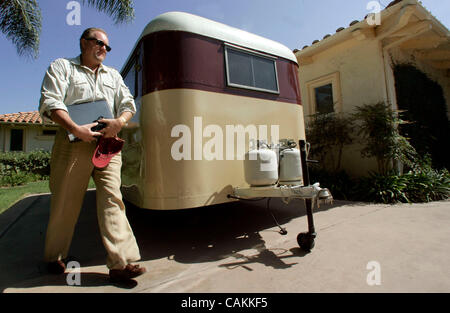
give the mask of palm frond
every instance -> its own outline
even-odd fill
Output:
[[[133,0],[82,0],[90,6],[95,7],[98,11],[103,12],[111,16],[116,24],[126,22],[131,22],[135,17],[133,4]]]
[[[36,0],[4,0],[0,2],[0,29],[10,41],[11,40],[16,47],[18,55],[28,55],[37,58],[39,51],[39,38],[41,30],[41,12]]]

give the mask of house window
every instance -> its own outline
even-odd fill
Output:
[[[23,129],[11,129],[10,144],[10,151],[23,151]]]
[[[320,77],[316,79],[310,81],[306,83],[308,94],[307,110],[307,114],[324,113],[338,112],[342,112],[342,104],[340,87],[340,83],[339,72],[335,72],[335,73]]]
[[[228,87],[229,86],[274,93],[279,93],[276,65],[276,58],[246,50],[240,49],[226,45],[225,48],[226,70]]]
[[[316,107],[316,112],[321,113],[329,113],[334,112],[334,105],[333,98],[332,85],[331,83],[318,87],[314,88],[315,93]]]
[[[45,136],[55,136],[57,132],[57,130],[45,129],[42,131],[42,135]]]

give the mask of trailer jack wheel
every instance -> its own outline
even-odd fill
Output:
[[[305,251],[306,252],[310,252],[310,250],[314,248],[315,244],[314,237],[315,239],[315,234],[307,233],[299,233],[297,237],[297,241],[301,249]]]

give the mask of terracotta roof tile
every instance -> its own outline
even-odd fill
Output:
[[[0,117],[0,123],[23,123],[38,124],[42,123],[42,120],[40,116],[38,111],[33,111],[29,112],[22,112],[5,114],[1,114]]]

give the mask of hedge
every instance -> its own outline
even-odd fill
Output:
[[[21,185],[33,181],[48,179],[50,172],[50,152],[41,150],[38,150],[27,153],[23,152],[6,152],[0,153],[0,186],[12,186]]]

